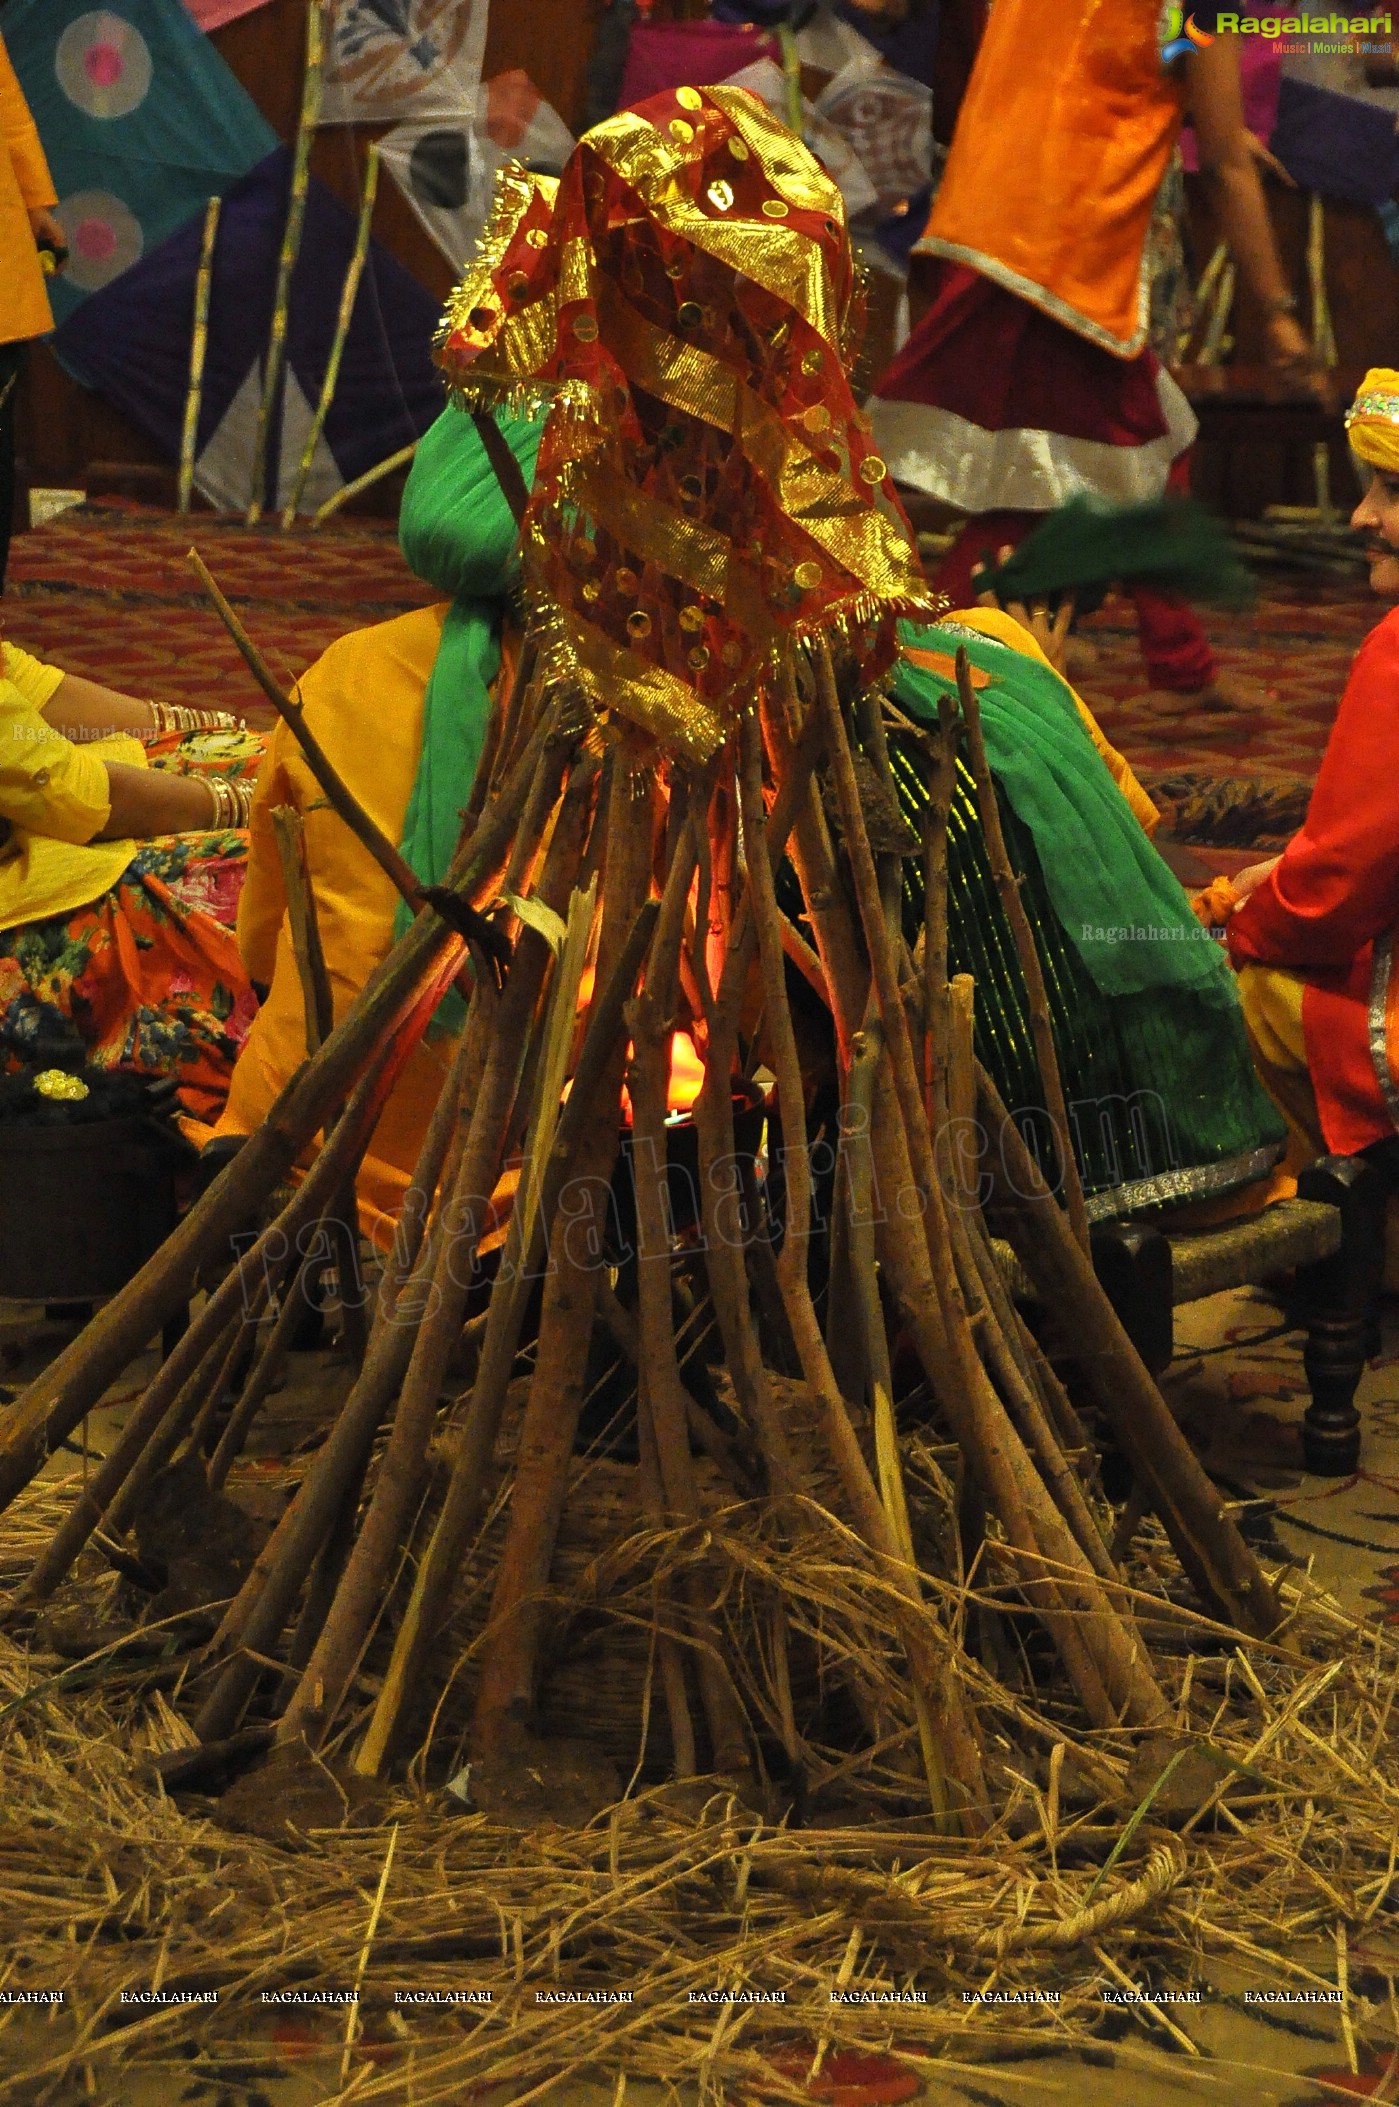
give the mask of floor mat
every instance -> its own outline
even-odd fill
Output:
[[[255,529],[203,512],[187,517],[139,504],[104,501],[70,510],[14,541],[3,608],[3,627],[16,643],[65,669],[142,697],[236,710],[262,723],[268,714],[234,647],[184,559],[195,545],[277,675],[289,684],[337,637],[353,626],[381,621],[441,597],[407,570],[391,525],[367,520],[283,535],[275,522]]]

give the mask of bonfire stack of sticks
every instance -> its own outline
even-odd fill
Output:
[[[892,796],[884,703],[851,650],[817,641],[797,652],[706,771],[687,770],[636,726],[599,722],[581,695],[528,650],[495,716],[448,883],[425,898],[400,862],[393,874],[420,911],[333,1029],[291,832],[285,854],[313,1049],[272,1110],[158,1253],[7,1413],[0,1445],[0,1502],[9,1503],[241,1236],[245,1256],[205,1297],[22,1585],[20,1606],[49,1598],[90,1542],[118,1549],[157,1474],[174,1458],[199,1456],[213,1489],[224,1486],[289,1351],[307,1225],[341,1214],[384,1097],[450,986],[468,991],[466,1022],[363,1337],[349,1395],[185,1686],[204,1745],[251,1734],[322,1748],[336,1734],[368,1777],[404,1760],[412,1710],[442,1670],[433,1645],[493,1491],[497,1442],[524,1348],[533,1350],[488,1614],[475,1659],[472,1755],[499,1758],[533,1713],[548,1633],[545,1603],[596,1332],[629,1338],[635,1363],[639,1509],[652,1532],[703,1532],[697,1453],[734,1466],[733,1502],[755,1501],[777,1538],[794,1541],[824,1486],[846,1560],[898,1643],[883,1690],[851,1689],[863,1732],[902,1745],[912,1782],[949,1832],[977,1833],[995,1817],[995,1791],[961,1626],[910,1527],[898,1424],[911,1364],[962,1493],[963,1539],[1042,1634],[1040,1665],[1090,1728],[1157,1727],[1167,1711],[1119,1559],[1134,1516],[1155,1511],[1206,1611],[1240,1632],[1264,1637],[1279,1625],[1278,1603],[1095,1280],[1072,1153],[1063,1146],[1054,1191],[971,1049],[972,989],[948,986],[946,821],[959,741],[979,785],[982,820],[1030,994],[1047,1102],[1062,1137],[1069,1133],[1035,947],[1003,841],[964,653],[957,661],[961,702],[927,738],[926,926],[912,946],[901,923],[901,861],[877,812]],[[702,1554],[658,1585],[656,1663],[678,1773],[749,1771],[760,1738]],[[689,1032],[705,1064],[694,1107],[703,1274],[735,1411],[721,1439],[686,1376],[667,1180],[670,1042]],[[807,1130],[810,1089],[790,1000],[789,961],[818,989],[830,1017],[842,1098],[835,1216],[814,1297],[816,1226]],[[757,1043],[773,1079],[767,1190],[784,1189],[781,1224],[764,1220],[760,1182],[736,1173],[735,1091]],[[637,1233],[623,1309],[609,1259],[608,1192],[628,1137]],[[1053,1363],[1005,1287],[991,1231],[1009,1242],[1073,1356]],[[1134,1488],[1117,1540],[1080,1408],[1127,1458]],[[970,1114],[990,1137],[986,1207],[937,1143]],[[481,1243],[510,1189],[508,1228],[470,1327],[474,1374],[455,1382]],[[799,1759],[782,1601],[767,1621],[780,1736]],[[816,1444],[793,1442],[776,1379],[797,1369]],[[372,1631],[393,1642],[370,1704],[358,1679]],[[785,859],[801,885],[802,923],[783,912],[776,879]],[[298,715],[242,637],[246,657],[295,729]],[[342,787],[326,790],[367,839]],[[298,1162],[310,1167],[267,1219]]]

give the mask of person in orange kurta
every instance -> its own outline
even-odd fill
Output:
[[[1399,1132],[1399,983],[1394,960],[1399,906],[1399,606],[1372,631],[1356,657],[1322,761],[1304,825],[1281,856],[1210,888],[1211,911],[1227,915],[1228,941],[1260,1074],[1289,1120],[1298,1164],[1326,1151],[1354,1154]],[[1347,419],[1350,442],[1368,480],[1365,495],[1352,518],[1369,542],[1372,589],[1399,601],[1399,372],[1377,368],[1368,374]]]
[[[53,320],[40,259],[41,246],[60,256],[65,247],[63,231],[52,211],[58,200],[38,134],[3,42],[0,37],[0,591],[4,582],[14,498],[15,393],[26,342],[52,331]]]

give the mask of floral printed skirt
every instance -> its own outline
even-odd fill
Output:
[[[258,1006],[238,952],[234,929],[248,855],[247,832],[210,830],[165,836],[141,843],[117,884],[82,908],[0,932],[0,1066],[85,1064],[155,1077],[174,1076],[184,1110],[209,1123],[216,1119],[226,1099],[231,1071]],[[255,773],[265,742],[256,733],[200,734],[164,738],[147,750],[150,764],[180,772],[245,777]]]

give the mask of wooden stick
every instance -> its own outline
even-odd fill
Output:
[[[196,282],[190,360],[180,454],[178,493],[178,510],[183,516],[191,511],[208,337],[214,255],[222,202],[219,196],[210,197],[206,207]]]
[[[923,1034],[925,1087],[929,1120],[937,1133],[947,1095],[942,1069],[948,1043],[948,933],[947,910],[948,825],[957,764],[956,714],[948,697],[939,697],[939,753],[929,781],[929,803],[923,818],[924,868]]]
[[[299,513],[319,442],[337,389],[340,370],[370,243],[371,226],[377,192],[380,162],[379,144],[371,141],[367,151],[365,177],[355,242],[343,286],[334,336],[314,416],[303,450],[289,501],[282,514],[282,531],[290,531]]]
[[[288,206],[276,276],[271,330],[254,441],[250,498],[246,519],[249,526],[257,525],[264,510],[271,427],[285,372],[291,283],[300,252],[309,180],[310,155],[323,97],[326,0],[309,0],[305,70]]]
[[[650,943],[659,904],[650,900],[640,910],[613,974],[593,1004],[570,1095],[554,1130],[548,1161],[537,1181],[540,1198],[532,1205],[530,1195],[536,1181],[532,1153],[523,1168],[501,1267],[502,1280],[512,1282],[510,1293],[495,1292],[489,1306],[481,1355],[456,1449],[442,1510],[420,1564],[375,1712],[354,1764],[361,1775],[377,1775],[390,1756],[404,1708],[420,1674],[454,1575],[478,1521],[530,1291],[542,1272],[548,1231],[557,1211],[560,1192],[584,1131],[594,1118],[606,1062],[623,1027],[623,1013]],[[532,1228],[525,1233],[526,1212],[532,1212]]]
[[[424,912],[369,977],[355,1004],[314,1058],[291,1078],[264,1121],[143,1269],[93,1317],[82,1333],[29,1387],[0,1427],[0,1512],[25,1486],[53,1448],[65,1440],[116,1377],[185,1300],[201,1268],[224,1257],[229,1237],[249,1220],[365,1069],[375,1062],[422,999],[434,1004],[460,962],[465,944],[433,913]],[[455,860],[447,882],[468,898],[496,872],[539,765],[552,765],[552,726],[545,720],[498,797]]]
[[[307,724],[301,702],[283,691],[197,552],[191,548],[187,558],[263,694],[294,735],[312,773],[336,813],[345,822],[406,902],[416,909],[422,902],[422,888],[416,874],[351,792]]]
[[[784,1302],[806,1380],[820,1408],[826,1438],[858,1530],[899,1592],[921,1609],[921,1587],[873,1481],[832,1370],[811,1301],[807,1275],[811,1212],[810,1169],[807,1153],[805,1100],[785,984],[775,887],[763,818],[761,783],[761,735],[755,715],[742,725],[742,792],[751,897],[769,1005],[782,1110],[787,1182],[787,1220],[778,1270]],[[930,1714],[929,1781],[936,1816],[956,1824],[979,1824],[985,1813],[986,1787],[977,1732],[950,1657],[936,1658],[924,1628],[909,1622],[904,1638]]]
[[[631,1159],[638,1228],[637,1277],[640,1333],[639,1388],[641,1406],[653,1436],[664,1501],[672,1519],[681,1524],[697,1524],[701,1513],[689,1446],[687,1397],[675,1348],[667,1170],[666,1085],[685,906],[698,862],[688,812],[674,849],[642,989],[628,1011],[634,1049],[628,1077],[633,1116]],[[696,1644],[695,1664],[711,1740],[715,1768],[726,1772],[749,1767],[744,1719],[723,1666],[698,1571],[694,1571],[687,1589],[690,1627]]]
[[[1029,1585],[1082,1702],[1097,1725],[1162,1716],[1165,1702],[1144,1666],[1143,1650],[1113,1610],[1037,1473],[977,1358],[933,1154],[908,1024],[829,652],[822,640],[816,655],[817,680],[846,845],[889,1050],[894,1088],[917,1189],[925,1207],[925,1241],[943,1325],[943,1364],[929,1373],[969,1460],[991,1493],[1008,1535],[1023,1560],[1062,1568],[1073,1597],[1091,1609],[1079,1627],[1055,1581]]]
[[[1220,1496],[1190,1448],[1104,1294],[989,1076],[978,1066],[979,1101],[997,1144],[990,1155],[1003,1161],[1005,1177],[996,1188],[997,1213],[1005,1217],[1019,1256],[1046,1302],[1064,1321],[1085,1379],[1166,1528],[1181,1563],[1208,1605],[1226,1620],[1257,1636],[1269,1636],[1282,1620],[1278,1601],[1258,1562],[1223,1509]]]
[[[321,938],[307,856],[304,824],[300,812],[292,806],[274,806],[271,815],[287,908],[292,947],[302,991],[307,1051],[313,1055],[334,1028],[333,999]]]
[[[532,1711],[546,1587],[567,1485],[567,1473],[585,1390],[586,1357],[594,1321],[596,1283],[606,1236],[605,1200],[620,1143],[620,1096],[626,1057],[625,1033],[619,1031],[606,1059],[590,1128],[582,1134],[570,1169],[580,1201],[578,1212],[554,1241],[541,1314],[537,1358],[520,1434],[510,1514],[482,1649],[471,1742],[478,1755],[499,1754],[507,1744],[512,1725]],[[611,785],[598,980],[609,980],[650,887],[652,849],[649,769],[625,747]]]
[[[1048,997],[1040,958],[1020,891],[1020,882],[1007,852],[996,792],[984,746],[979,709],[964,645],[957,647],[956,667],[961,707],[967,731],[969,759],[977,787],[978,807],[994,882],[1013,937],[1026,987],[1031,1031],[1060,1165],[1061,1181],[1073,1233],[1083,1252],[1089,1249],[1089,1226],[1048,1006]]]
[[[300,1228],[335,1187],[356,1148],[363,1148],[377,1118],[376,1077],[372,1072],[359,1086],[333,1138],[275,1223],[269,1226],[238,1265],[231,1269],[171,1352],[131,1414],[97,1473],[89,1480],[19,1590],[17,1601],[43,1601],[62,1580],[165,1418],[177,1405],[182,1389],[210,1352],[217,1350],[226,1325],[239,1316],[246,1290],[243,1267],[260,1268],[270,1290],[290,1262]],[[57,1420],[45,1420],[45,1399],[33,1400],[34,1384],[16,1410],[29,1409],[28,1449],[17,1448],[12,1480],[16,1492],[28,1479],[21,1472],[45,1440],[52,1446],[65,1437],[54,1430],[71,1414],[71,1426],[84,1416],[79,1406],[93,1380],[91,1361],[78,1360],[78,1373],[86,1379],[72,1396],[59,1389],[65,1407]],[[131,1355],[98,1363],[102,1391]],[[230,1163],[216,1184],[232,1177],[251,1142]],[[89,1333],[115,1305],[116,1298],[89,1325]],[[142,1328],[131,1351],[139,1350],[150,1330]],[[138,1315],[127,1336],[144,1322]],[[191,1274],[204,1258],[191,1261]],[[165,1321],[157,1315],[150,1329]]]
[[[391,1576],[402,1536],[426,1480],[431,1436],[449,1358],[460,1332],[489,1201],[499,1177],[519,1075],[551,953],[545,937],[525,926],[506,993],[498,1008],[493,988],[483,980],[476,997],[491,1052],[472,1109],[469,1136],[451,1199],[444,1211],[426,1314],[419,1323],[387,1446],[379,1465],[373,1495],[323,1630],[278,1734],[283,1741],[304,1732],[314,1746],[333,1720]],[[565,909],[583,851],[597,762],[585,757],[569,783],[535,898],[554,915]]]

